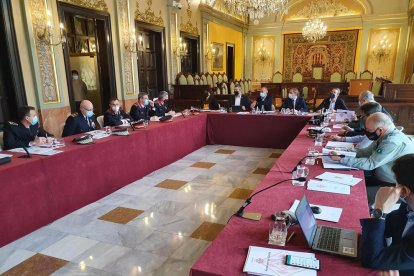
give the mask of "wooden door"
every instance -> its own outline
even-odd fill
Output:
[[[150,31],[146,31],[141,33],[143,42],[143,51],[140,51],[138,55],[138,60],[139,82],[140,92],[148,93],[151,97],[155,96],[159,90],[158,84],[157,67],[157,59],[161,58],[157,54],[156,47],[156,43],[157,33]]]

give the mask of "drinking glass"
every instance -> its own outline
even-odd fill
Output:
[[[292,174],[292,184],[295,186],[304,186],[306,181],[304,181],[294,180],[294,179],[302,177],[306,178],[307,177],[309,173],[309,169],[306,166],[302,165],[298,165],[296,169]]]
[[[144,120],[143,124],[145,128],[147,127],[149,123],[148,120]]]
[[[281,111],[282,114],[285,114],[286,110],[285,108],[282,108]]]
[[[318,133],[315,138],[315,146],[322,146],[323,144],[324,133]]]
[[[291,223],[291,219],[290,216],[282,212],[279,212],[275,214],[275,222],[270,223],[269,228],[269,244],[283,246],[285,246],[288,229]]]
[[[314,148],[308,148],[308,151],[307,156],[308,156],[305,161],[305,164],[310,165],[314,165],[316,160],[316,156],[318,156],[319,152],[319,151]]]
[[[112,133],[111,132],[111,127],[110,126],[106,126],[105,128],[105,132],[108,134]]]

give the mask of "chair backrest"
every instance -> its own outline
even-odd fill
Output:
[[[197,85],[200,85],[200,79],[198,78],[196,78],[194,82],[196,86]]]
[[[0,151],[2,151],[4,147],[3,135],[3,131],[1,131],[0,134]]]
[[[374,82],[373,83],[372,87],[372,91],[374,95],[374,96],[378,96],[381,90],[382,83],[380,79],[376,78]]]
[[[221,86],[221,90],[222,94],[227,95],[228,95],[228,87],[226,83],[224,82],[222,82]]]
[[[190,85],[194,85],[194,79],[192,75],[190,74],[188,74],[187,77],[187,84]]]
[[[223,76],[220,74],[218,74],[217,77],[218,83],[219,83],[223,82]]]
[[[344,76],[344,78],[346,82],[350,82],[350,80],[352,80],[356,79],[356,73],[352,71],[348,71]]]
[[[240,84],[242,91],[246,92],[245,88],[244,83],[241,79],[239,83]]]
[[[283,81],[283,77],[281,73],[282,72],[277,71],[273,76],[272,78],[272,82],[275,83],[282,83]]]
[[[99,123],[100,127],[103,128],[104,126],[104,117],[105,116],[101,115],[96,118],[98,123]]]
[[[304,87],[303,87],[302,91],[303,97],[304,99],[308,99],[308,87],[306,86]]]
[[[367,70],[363,71],[360,75],[360,79],[373,79],[373,73]]]
[[[213,87],[213,80],[211,75],[207,73],[206,80],[207,78],[207,83],[212,89]]]
[[[228,78],[225,72],[223,75],[223,80],[224,82],[228,82]]]
[[[330,82],[340,82],[342,81],[342,77],[340,73],[339,72],[335,72],[331,74],[330,78]]]
[[[248,93],[250,91],[249,87],[249,83],[245,78],[243,85],[244,83],[244,88],[243,92],[246,93]]]
[[[217,75],[213,73],[212,79],[213,87],[216,87],[218,82],[218,80]]]
[[[294,82],[302,82],[303,80],[303,75],[300,73],[298,72],[294,74],[292,80]]]
[[[322,80],[323,76],[323,67],[313,67],[312,70],[312,75],[313,79],[318,80]]]
[[[205,74],[201,75],[201,79],[200,84],[205,85],[209,84],[207,83],[207,79],[205,75],[203,75]]]
[[[234,94],[235,89],[235,85],[233,81],[230,81],[229,88],[230,86],[230,94]]]
[[[178,79],[178,84],[181,85],[185,85],[189,84],[187,82],[187,78],[182,74],[181,74]]]

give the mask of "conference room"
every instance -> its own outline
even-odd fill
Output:
[[[125,0],[37,0],[19,1],[5,0],[0,3],[3,60],[0,74],[0,275],[286,275],[410,275],[414,274],[412,211],[414,207],[414,122],[414,72],[413,1],[357,0],[176,0],[139,1]]]

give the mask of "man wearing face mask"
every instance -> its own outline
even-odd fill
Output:
[[[317,107],[317,111],[324,109],[329,110],[338,110],[336,109],[348,110],[348,109],[343,100],[339,98],[340,90],[339,88],[333,88],[330,93],[327,99],[326,97],[321,104]]]
[[[251,104],[250,100],[244,95],[240,84],[236,84],[234,90],[234,97],[232,100],[232,106],[240,107],[238,106],[240,106],[243,111],[250,110]]]
[[[381,187],[376,194],[372,213],[370,218],[361,219],[362,233],[361,261],[363,266],[385,271],[394,272],[394,275],[398,275],[398,270],[400,276],[410,275],[414,275],[414,172],[414,154],[408,154],[397,159],[394,163],[392,169],[395,175],[397,183],[396,187]],[[390,212],[392,208],[400,199],[402,202],[398,210]]]
[[[307,108],[305,100],[301,97],[299,95],[299,90],[296,88],[291,88],[289,91],[288,97],[283,103],[281,108],[283,108],[291,110],[294,114],[298,111],[303,112],[307,112]]]
[[[62,135],[62,137],[78,134],[90,131],[95,130],[97,125],[96,119],[93,112],[93,104],[87,100],[83,100],[80,104],[79,111],[72,114],[66,120]]]
[[[87,94],[87,87],[85,83],[82,79],[79,78],[79,74],[77,70],[73,70],[71,71],[72,75],[72,85],[74,101],[75,101],[76,111],[78,111],[79,110],[81,101],[85,99]]]
[[[137,102],[133,105],[132,106],[130,110],[130,115],[134,121],[137,121],[142,119],[147,120],[151,119],[149,118],[155,115],[155,111],[154,102],[150,101],[147,93],[139,93],[138,98],[138,102]]]
[[[404,133],[396,129],[390,118],[384,113],[378,112],[369,116],[366,120],[365,126],[366,128],[365,132],[367,137],[374,142],[366,148],[356,149],[356,157],[346,157],[342,158],[338,156],[336,152],[332,151],[330,158],[347,166],[358,168],[364,170],[366,174],[366,182],[368,192],[369,202],[372,203],[376,192],[380,186],[390,186],[395,185],[396,180],[391,168],[396,159],[404,155],[414,153],[414,142],[409,139]],[[373,176],[369,174],[374,170]]]
[[[155,110],[156,116],[161,117],[167,115],[173,115],[176,113],[173,111],[168,111],[168,102],[169,96],[167,91],[161,91],[159,94],[158,98],[154,103]]]
[[[269,94],[268,96],[268,90],[266,87],[262,87],[261,90],[261,91],[257,99],[252,103],[251,108],[254,109],[258,108],[260,110],[268,111],[272,111],[272,105],[273,107],[272,98]]]
[[[111,98],[109,104],[109,109],[105,112],[104,117],[104,126],[117,126],[125,124],[127,124],[130,119],[131,121],[131,118],[120,106],[119,100],[116,98]]]
[[[18,109],[17,113],[19,121],[18,123],[9,121],[6,125],[5,123],[3,140],[4,144],[4,150],[22,147],[26,147],[44,144],[50,144],[52,141],[52,135],[48,133],[39,126],[39,122],[37,114],[35,108],[30,106],[23,106]]]

